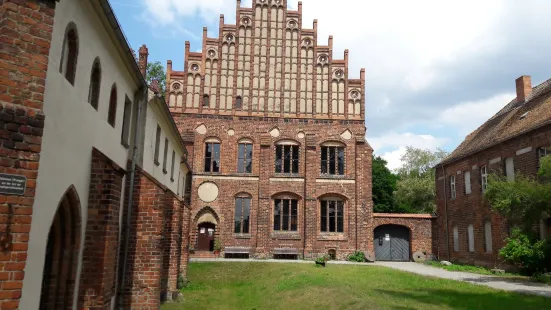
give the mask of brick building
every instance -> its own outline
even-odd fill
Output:
[[[371,177],[372,150],[365,138],[365,74],[362,68],[358,79],[349,78],[347,49],[341,57],[333,54],[333,37],[329,37],[326,45],[318,45],[317,20],[311,30],[303,26],[301,2],[296,11],[288,10],[286,0],[254,0],[252,8],[245,8],[237,1],[235,25],[225,23],[224,16],[220,16],[219,37],[207,38],[207,28],[203,29],[202,52],[191,52],[189,41],[185,46],[185,63],[183,71],[174,71],[170,60],[167,65],[167,103],[186,143],[193,172],[190,244],[196,255],[207,255],[219,248],[224,256],[257,257],[297,257],[312,258],[329,253],[341,259],[357,250],[373,252],[374,227],[372,210]],[[425,252],[432,252],[430,219],[428,219],[429,241]]]
[[[531,176],[536,175],[541,157],[551,154],[551,79],[532,88],[530,76],[522,76],[516,80],[516,90],[517,96],[495,115],[467,137],[437,168],[436,174],[438,221],[438,233],[441,237],[438,245],[440,258],[491,267],[500,266],[507,267],[497,253],[504,245],[504,239],[509,235],[510,227],[504,218],[492,211],[489,205],[482,199],[489,173],[503,173],[512,181],[518,173]],[[551,219],[542,219],[539,228],[541,239],[550,235]]]
[[[169,298],[176,289],[177,275],[185,272],[187,261],[187,234],[190,210],[185,190],[188,173],[186,148],[164,100],[154,87],[149,88],[144,79],[148,51],[145,46],[140,49],[140,65],[135,59],[107,0],[58,1],[50,0],[2,0],[0,4],[2,42],[0,50],[0,309],[110,309],[117,304],[134,309],[158,309],[162,297]]]

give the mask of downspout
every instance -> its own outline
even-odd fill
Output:
[[[122,265],[123,271],[122,269],[121,288],[120,286],[121,297],[119,300],[119,309],[124,310],[123,303],[125,289],[125,284],[127,268],[128,251],[132,212],[134,188],[136,169],[136,165],[138,158],[139,151],[138,145],[140,133],[140,128],[142,127],[141,120],[141,111],[143,102],[147,105],[148,87],[143,87],[143,95],[137,108],[137,118],[134,138],[131,164],[131,168],[129,172],[130,178],[130,184],[128,194],[128,201],[126,213],[126,220],[123,255]]]
[[[307,194],[307,163],[306,165],[307,159],[307,152],[308,152],[306,140],[305,139],[304,152],[304,179],[305,177],[304,187],[303,202],[304,200],[303,213],[303,251],[302,259],[306,258],[305,257],[306,237],[307,236],[306,231],[306,216]]]
[[[355,216],[355,252],[358,251],[358,225],[359,225],[357,208],[359,203],[358,198],[358,178],[357,180],[358,172],[358,168],[357,151],[358,145],[356,144],[354,148],[355,156],[354,155],[355,165],[355,180],[356,178],[355,187]],[[362,202],[362,206],[363,208],[363,204]]]
[[[445,214],[445,231],[447,255],[447,260],[450,261],[451,257],[449,243],[449,230],[448,215],[448,211],[447,192],[446,185],[447,181],[446,180],[446,176],[444,166],[445,165],[441,164],[444,180],[444,186]]]

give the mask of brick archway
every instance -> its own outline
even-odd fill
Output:
[[[77,265],[80,245],[80,227],[81,223],[80,210],[80,201],[73,185],[66,191],[59,204],[54,219],[49,232],[45,257],[40,304],[40,309],[68,309],[72,308]]]
[[[209,207],[203,207],[193,218],[193,223],[191,227],[191,247],[198,251],[213,251],[214,240],[219,239],[220,237],[220,226],[221,222],[219,217],[217,213],[213,208]],[[214,234],[208,239],[212,239],[211,242],[212,243],[208,250],[205,249],[200,243],[200,239],[206,238],[210,230]]]

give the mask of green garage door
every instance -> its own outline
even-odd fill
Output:
[[[374,245],[376,260],[383,261],[410,261],[409,229],[403,226],[395,225],[383,225],[376,228],[374,234]]]

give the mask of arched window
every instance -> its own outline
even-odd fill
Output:
[[[454,250],[455,252],[459,252],[459,233],[458,228],[459,227],[455,226],[453,228],[453,244]]]
[[[345,159],[345,145],[341,143],[337,142],[327,142],[322,144],[321,149],[321,174],[334,175],[344,175]]]
[[[253,147],[252,140],[248,139],[241,139],[238,143],[238,173],[252,173],[252,165]]]
[[[65,34],[62,51],[60,66],[60,71],[73,86],[75,81],[77,62],[78,54],[78,35],[75,23],[69,23],[66,29]]]
[[[235,107],[237,109],[242,109],[242,98],[241,96],[237,96],[236,98]]]
[[[215,138],[210,138],[205,141],[205,164],[204,168],[205,168],[204,172],[220,172],[220,140]]]
[[[473,252],[475,251],[474,238],[474,228],[472,224],[469,224],[467,228],[468,236],[468,242],[469,252]]]
[[[248,234],[249,232],[250,215],[251,205],[251,198],[249,195],[241,194],[235,198],[234,227],[234,233],[239,234]]]
[[[277,143],[276,142],[275,162],[275,173],[290,173],[295,174],[299,173],[299,146],[297,142],[289,140],[284,140]]]
[[[99,103],[100,88],[101,82],[101,69],[100,58],[95,58],[92,68],[90,81],[88,101],[97,111]]]
[[[273,225],[273,230],[279,232],[294,232],[298,231],[298,199],[293,196],[284,195],[282,196],[277,196],[274,200]]]
[[[115,127],[116,116],[117,104],[117,89],[116,84],[113,84],[111,91],[109,103],[108,118],[108,123],[113,127]]]
[[[335,198],[323,198],[320,202],[320,232],[344,233],[344,200],[340,198]]]
[[[492,243],[492,230],[491,223],[490,221],[486,221],[484,224],[485,244],[485,249],[486,253],[492,253],[493,246]]]
[[[209,97],[208,95],[204,95],[203,98],[203,107],[207,107],[207,109],[210,105]]]

